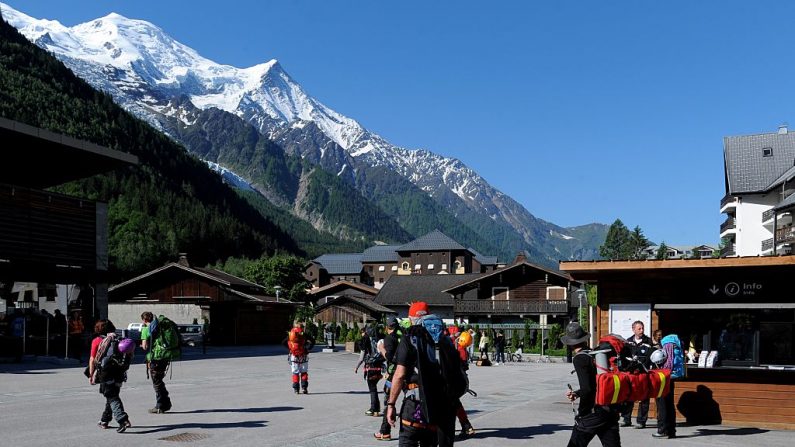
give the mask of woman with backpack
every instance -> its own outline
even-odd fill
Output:
[[[99,390],[106,400],[105,407],[97,426],[102,429],[107,429],[112,418],[115,418],[119,425],[116,431],[122,433],[132,426],[120,398],[120,391],[122,384],[126,379],[126,370],[129,366],[135,344],[127,338],[116,342],[115,326],[108,320],[103,319],[96,322],[94,330],[96,336],[92,341],[88,369],[89,381],[91,385],[99,384]],[[119,356],[118,360],[110,357],[115,355]],[[115,366],[112,361],[119,361]]]
[[[662,359],[658,365],[661,368],[671,370],[670,391],[665,397],[656,399],[657,415],[657,432],[651,435],[656,438],[666,438],[671,439],[676,438],[676,414],[674,390],[675,380],[684,376],[684,356],[680,341],[677,335],[671,334],[663,337],[660,341],[663,354]]]
[[[367,384],[370,396],[370,408],[364,414],[370,416],[380,417],[380,405],[379,394],[377,385],[382,376],[382,371],[385,359],[377,349],[378,337],[376,326],[371,326],[361,330],[362,337],[360,343],[360,357],[354,372],[357,374],[360,367],[364,364],[364,378]]]

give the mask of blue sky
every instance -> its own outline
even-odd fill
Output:
[[[792,43],[795,37],[795,2],[685,1],[548,1],[518,2],[451,1],[189,1],[44,1],[3,0],[32,17],[54,19],[70,26],[114,12],[152,22],[209,59],[243,68],[274,58],[314,97],[400,146],[426,149],[460,159],[537,216],[563,226],[622,219],[630,228],[639,225],[652,240],[674,244],[717,243],[721,217],[718,204],[724,193],[722,142],[723,136],[775,131],[779,124],[790,121],[795,126]]]

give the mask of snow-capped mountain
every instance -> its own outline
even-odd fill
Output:
[[[311,96],[274,59],[245,69],[213,62],[170,37],[160,28],[146,21],[129,19],[115,13],[72,27],[66,27],[56,21],[34,19],[0,2],[3,18],[37,45],[51,52],[77,74],[95,87],[110,93],[121,106],[176,138],[164,120],[175,119],[188,127],[194,123],[189,109],[219,109],[236,115],[291,153],[313,161],[329,171],[355,182],[355,173],[363,169],[383,167],[395,172],[415,185],[467,224],[473,220],[489,220],[497,225],[508,227],[530,246],[542,246],[548,260],[572,258],[577,236],[567,229],[536,218],[513,199],[492,187],[487,181],[457,159],[444,157],[425,150],[406,149],[394,145],[362,126],[356,121],[332,110]],[[180,107],[174,98],[187,97],[193,107]]]

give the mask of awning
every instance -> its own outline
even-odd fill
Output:
[[[663,304],[654,304],[654,310],[669,310],[690,309],[694,310],[705,309],[795,309],[795,303],[663,303]]]

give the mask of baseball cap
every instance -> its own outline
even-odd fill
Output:
[[[428,314],[428,304],[422,301],[418,301],[414,302],[410,305],[408,316],[412,318],[416,318],[424,316]]]

